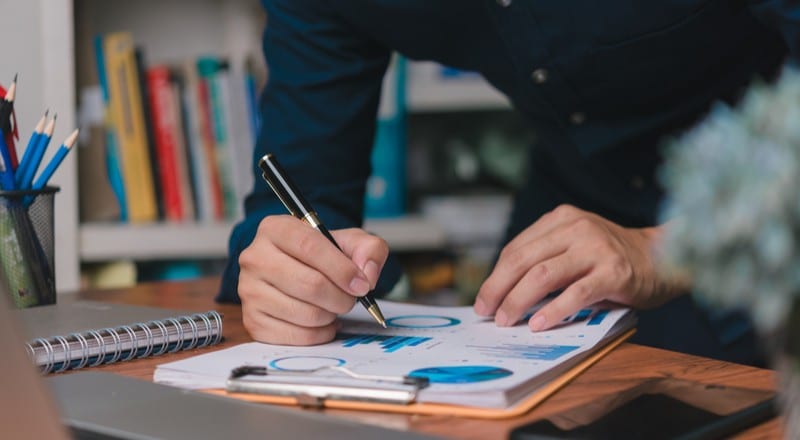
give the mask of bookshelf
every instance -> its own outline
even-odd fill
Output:
[[[0,65],[0,82],[7,83],[16,71],[21,75],[17,112],[20,126],[24,131],[33,126],[44,108],[48,107],[59,114],[58,127],[54,138],[61,139],[77,124],[77,92],[93,60],[79,47],[88,33],[99,33],[125,29],[133,31],[137,41],[145,50],[149,62],[169,61],[207,54],[222,54],[233,60],[243,60],[249,54],[260,55],[261,33],[264,18],[258,0],[66,0],[55,2],[48,0],[6,0],[4,25],[0,30],[2,41],[26,41],[24,45],[7,45],[4,49],[5,60]],[[79,288],[81,262],[98,262],[122,258],[151,259],[222,257],[226,255],[228,234],[233,223],[167,224],[158,223],[135,226],[122,224],[80,223],[78,219],[78,154],[70,155],[52,181],[62,189],[56,198],[56,276],[59,293]],[[409,63],[408,110],[415,113],[509,109],[509,105],[505,98],[477,77],[441,80],[437,76],[435,63]],[[419,216],[370,220],[365,227],[386,239],[393,249],[407,251],[440,249],[447,246],[446,234],[436,222]]]

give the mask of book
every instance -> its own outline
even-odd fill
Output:
[[[200,80],[193,60],[188,60],[183,63],[173,72],[180,99],[180,107],[188,166],[188,174],[192,189],[195,220],[202,222],[212,222],[216,220],[216,192],[218,188],[212,178],[211,167],[208,162],[214,157],[208,157],[206,137],[204,131],[205,127],[200,98]]]
[[[181,185],[180,164],[185,161],[183,150],[177,143],[182,141],[180,120],[175,117],[179,115],[178,97],[174,93],[169,66],[163,65],[158,65],[147,68],[148,97],[150,101],[150,114],[152,119],[155,154],[153,159],[161,186],[165,220],[173,222],[181,222],[187,218]]]
[[[229,67],[226,61],[213,57],[200,57],[197,61],[197,67],[202,87],[201,94],[204,100],[206,123],[209,127],[208,134],[214,150],[215,166],[221,192],[221,219],[231,220],[239,218],[240,205],[237,196],[235,176],[238,172],[234,168],[236,153],[232,144],[234,127],[227,123],[231,110],[229,100]]]
[[[222,316],[214,310],[201,313],[195,313],[150,307],[79,300],[65,294],[66,298],[60,296],[56,304],[12,311],[28,333],[27,349],[35,365],[45,373],[58,372],[136,359],[216,344],[222,340]]]
[[[133,223],[155,222],[158,218],[158,212],[141,91],[133,38],[129,32],[113,32],[105,35],[102,39],[102,47],[109,101],[109,114],[112,122],[116,144],[119,150],[125,194],[128,208],[129,221]]]
[[[436,407],[440,413],[460,414],[489,417],[504,416],[523,410],[542,400],[605,354],[631,332],[637,318],[631,309],[602,304],[583,309],[552,330],[534,333],[524,323],[534,308],[514,327],[497,327],[491,318],[477,316],[470,307],[439,307],[381,301],[388,328],[377,327],[367,312],[358,306],[341,318],[341,328],[334,341],[323,345],[302,347],[273,345],[254,342],[157,366],[153,377],[156,382],[193,389],[224,390],[231,381],[233,371],[243,366],[262,366],[267,374],[255,381],[281,384],[282,390],[272,395],[257,395],[253,400],[279,401],[289,396],[309,395],[323,401],[320,406],[370,409],[362,401],[385,403],[380,410],[427,413]],[[374,384],[340,374],[344,368],[356,376],[378,378],[386,387],[387,378],[424,378],[430,383],[427,387],[411,390],[410,398],[395,406],[376,397]],[[353,386],[356,404],[337,406],[343,399],[342,386]],[[314,387],[328,385],[340,387],[329,395],[318,395]],[[399,391],[407,384],[399,384],[390,391]],[[296,393],[288,391],[292,384]]]
[[[198,129],[200,134],[199,138],[202,148],[205,170],[209,185],[211,205],[212,220],[219,221],[225,219],[225,205],[223,179],[219,165],[220,161],[218,157],[219,153],[216,136],[214,129],[214,112],[209,81],[199,74],[199,64],[195,64],[196,78],[195,84],[197,88],[196,97]]]
[[[116,198],[119,210],[119,220],[123,222],[129,222],[127,195],[125,191],[121,160],[121,155],[117,141],[116,132],[111,114],[111,108],[102,36],[98,35],[93,38],[93,43],[98,81],[101,92],[103,104],[103,115],[105,159],[102,163],[95,162],[94,166],[104,165],[111,188]]]

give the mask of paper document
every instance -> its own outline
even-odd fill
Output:
[[[232,369],[244,365],[259,366],[282,371],[305,371],[328,366],[343,366],[358,374],[427,377],[431,385],[420,391],[416,401],[444,403],[489,408],[504,408],[512,405],[559,375],[603,345],[634,325],[636,316],[630,309],[603,305],[583,309],[553,330],[535,333],[526,326],[532,309],[517,326],[502,328],[496,326],[492,319],[477,316],[470,307],[449,307],[427,306],[381,301],[380,305],[387,320],[388,329],[380,328],[363,308],[357,307],[341,318],[342,326],[335,340],[327,344],[307,347],[281,346],[253,342],[158,366],[153,377],[156,382],[189,388],[223,388]]]

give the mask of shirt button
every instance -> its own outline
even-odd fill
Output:
[[[507,7],[511,5],[512,1],[513,0],[496,0],[497,4],[501,6],[502,7]]]
[[[582,112],[574,112],[569,116],[569,120],[571,124],[576,125],[580,125],[584,123],[586,119],[586,115]]]
[[[545,83],[548,79],[548,72],[546,69],[542,68],[537,68],[539,69],[534,70],[531,75],[532,80],[537,84],[541,84]]]

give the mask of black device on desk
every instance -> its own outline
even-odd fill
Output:
[[[719,439],[728,437],[747,428],[769,420],[777,415],[775,396],[740,410],[726,415],[720,415],[691,405],[666,394],[656,393],[654,394],[642,394],[589,423],[563,429],[549,420],[540,420],[516,429],[511,433],[510,440],[575,439],[579,440],[612,439],[643,439],[652,440],[665,439],[696,440]]]

